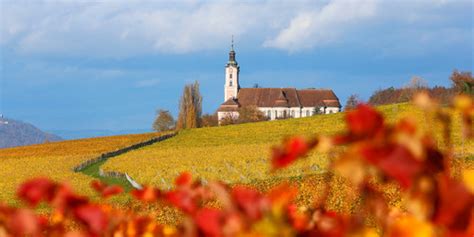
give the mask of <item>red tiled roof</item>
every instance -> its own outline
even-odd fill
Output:
[[[292,107],[300,107],[295,88],[243,88],[239,90],[237,98],[238,101],[241,106],[246,106],[269,107],[274,107],[277,101],[279,106]],[[280,97],[283,92],[283,98]],[[285,100],[286,98],[286,104]]]
[[[270,107],[341,107],[339,100],[332,90],[326,89],[311,89],[297,90],[294,88],[243,88],[240,89],[236,100],[230,99],[225,102],[219,107],[218,111],[236,111],[238,107],[245,106]]]
[[[303,108],[304,107],[316,107],[325,106],[336,107],[340,107],[339,99],[337,97],[332,90],[326,89],[305,89],[303,90],[298,90],[298,97],[300,98],[300,102]]]

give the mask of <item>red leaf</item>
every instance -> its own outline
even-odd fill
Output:
[[[264,210],[268,208],[269,204],[268,200],[265,198],[257,191],[248,187],[242,186],[235,186],[232,191],[232,196],[238,206],[243,212],[246,216],[253,220],[261,219]]]
[[[56,188],[56,184],[50,180],[46,178],[37,178],[28,181],[24,183],[19,187],[17,191],[17,195],[22,199],[26,201],[29,205],[34,207],[38,205],[40,201],[44,200],[51,201],[53,197]]]
[[[197,207],[197,206],[191,193],[184,190],[174,190],[176,191],[171,191],[167,193],[166,194],[166,200],[176,207],[187,213],[192,213],[196,211]]]
[[[273,188],[268,192],[267,196],[272,204],[273,205],[287,206],[288,205],[292,203],[295,199],[298,193],[298,189],[289,185],[288,183],[283,183]]]
[[[272,162],[274,168],[282,168],[287,166],[293,162],[300,157],[305,156],[309,151],[313,147],[317,144],[317,140],[312,141],[308,142],[302,137],[293,137],[293,138],[286,140],[282,147],[274,147],[273,150]]]
[[[40,229],[40,221],[35,215],[33,211],[26,209],[18,209],[9,217],[8,222],[8,227],[12,233],[16,236],[34,236],[39,233]]]
[[[77,208],[76,208],[74,213],[78,220],[79,220],[85,224],[89,229],[92,233],[98,234],[105,233],[103,232],[107,229],[108,223],[108,218],[105,212],[98,206],[89,204],[87,205],[83,205]]]
[[[438,204],[435,211],[434,220],[435,224],[447,226],[451,231],[467,231],[469,225],[473,218],[474,195],[461,183],[457,182],[449,177],[445,176],[438,176]]]
[[[188,172],[183,172],[176,178],[175,182],[176,186],[180,187],[183,186],[188,186],[192,184],[192,175]]]
[[[98,180],[94,180],[91,182],[91,186],[95,191],[100,193],[104,189],[106,185],[100,181]]]
[[[422,163],[415,158],[408,149],[401,145],[391,144],[392,145],[378,146],[366,144],[360,150],[361,155],[369,162],[373,164],[378,168],[386,175],[397,180],[401,187],[406,188],[410,187],[414,178],[422,169]]]
[[[161,191],[158,189],[152,187],[146,186],[139,190],[133,190],[131,193],[136,199],[147,202],[153,202],[158,200],[161,196]]]
[[[294,228],[299,231],[302,231],[306,229],[309,221],[309,218],[305,215],[301,213],[298,212],[297,208],[298,207],[294,204],[287,206],[287,212],[290,219],[291,223],[293,227]]]
[[[350,134],[358,138],[363,138],[372,137],[383,129],[384,123],[383,116],[373,108],[367,105],[363,104],[359,104],[355,110],[350,111],[346,113],[346,121],[349,128]]]
[[[123,192],[123,188],[117,185],[108,185],[104,183],[97,180],[95,180],[91,182],[91,184],[92,188],[99,193],[100,193],[103,198],[107,198],[114,195],[119,194]]]
[[[102,197],[107,198],[111,196],[119,194],[123,192],[123,188],[117,185],[113,185],[105,187],[101,194],[102,194]]]
[[[205,208],[200,210],[196,213],[195,218],[194,218],[198,227],[205,235],[206,236],[212,236],[216,237],[218,236],[222,236],[221,231],[221,227],[223,224],[223,216],[222,214],[219,210],[215,209]]]

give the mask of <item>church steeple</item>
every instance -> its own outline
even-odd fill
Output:
[[[233,36],[232,34],[231,49],[229,53],[229,58],[228,65],[235,65],[237,66],[238,64],[236,60],[235,61],[235,56],[236,54],[234,50],[234,41]]]
[[[239,81],[239,71],[240,69],[236,60],[235,57],[236,54],[234,50],[234,40],[232,35],[231,48],[231,49],[229,53],[229,60],[225,68],[225,90],[224,101],[226,101],[232,98],[237,98],[238,92],[240,88]]]

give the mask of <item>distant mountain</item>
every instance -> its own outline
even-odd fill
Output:
[[[48,132],[56,134],[67,140],[86,138],[94,137],[111,136],[118,135],[133,134],[137,134],[151,132],[153,131],[150,129],[138,129],[120,130],[116,130],[94,129],[87,129],[85,130],[52,130],[48,131]]]
[[[36,144],[42,143],[50,141],[59,141],[64,139],[56,135],[44,132],[32,125],[28,123],[23,122],[16,120],[4,118],[0,117],[0,148],[3,148]]]

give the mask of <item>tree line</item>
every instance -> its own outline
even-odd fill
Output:
[[[173,130],[178,130],[194,128],[255,122],[268,120],[268,117],[255,106],[249,106],[238,108],[239,116],[235,117],[230,116],[226,117],[219,123],[217,113],[207,114],[202,114],[202,103],[203,99],[200,91],[199,84],[196,80],[194,83],[185,85],[179,103],[179,112],[176,121],[168,110],[159,109],[152,126],[154,130],[159,132]],[[400,88],[391,87],[377,90],[372,94],[366,103],[374,106],[397,103],[409,102],[415,94],[422,91],[426,92],[433,98],[446,105],[454,96],[462,93],[474,96],[474,79],[471,72],[465,72],[454,70],[450,77],[451,85],[450,87],[439,86],[429,87],[427,82],[420,77],[413,77],[408,84]],[[356,107],[358,104],[363,102],[357,94],[353,94],[348,97],[344,110],[350,110]]]
[[[422,77],[413,77],[408,84],[400,88],[391,87],[377,90],[371,95],[366,103],[375,106],[389,104],[409,102],[415,94],[422,91],[427,92],[432,98],[437,100],[442,104],[447,104],[451,101],[453,97],[459,94],[466,94],[474,96],[474,79],[471,72],[465,72],[454,70],[450,76],[451,86],[449,87],[439,86],[429,87],[427,82]],[[361,98],[356,94],[352,94],[348,98],[345,106],[345,110],[350,110],[355,108],[358,104],[363,102]]]

